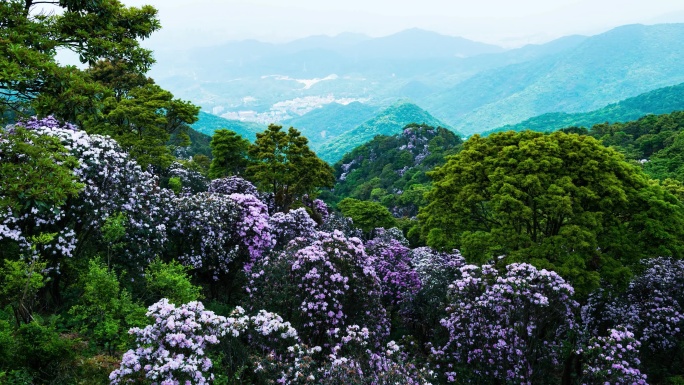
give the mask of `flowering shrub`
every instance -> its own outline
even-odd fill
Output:
[[[574,312],[578,305],[571,299],[574,289],[555,273],[538,269],[528,264],[511,264],[506,267],[506,272],[501,274],[491,265],[480,266],[466,265],[460,269],[462,276],[449,286],[451,302],[447,309],[448,315],[441,323],[449,332],[449,340],[445,346],[433,353],[438,356],[442,356],[448,364],[453,364],[455,369],[447,369],[445,374],[449,382],[488,381],[500,381],[511,384],[530,383],[554,383],[554,379],[548,376],[559,368],[561,360],[561,348],[569,333],[575,329]]]
[[[430,377],[426,370],[417,367],[409,361],[407,355],[402,352],[402,348],[395,341],[391,341],[377,349],[370,347],[368,330],[355,325],[346,327],[346,334],[328,356],[328,361],[319,370],[320,383],[327,384],[383,384],[387,383],[394,384],[429,384],[426,378]]]
[[[452,253],[438,252],[428,247],[419,247],[411,250],[411,262],[417,272],[423,286],[434,285],[446,281],[450,283],[460,275],[460,268],[465,265],[465,260],[458,250],[453,250]]]
[[[240,253],[254,258],[260,255],[263,250],[272,244],[269,230],[267,209],[260,201],[250,195],[234,194],[228,195],[209,193],[201,193],[194,195],[182,195],[174,198],[175,213],[172,218],[169,230],[171,238],[175,240],[176,254],[183,263],[194,268],[209,270],[216,280],[219,275],[228,271],[232,262]]]
[[[147,316],[153,319],[154,323],[142,329],[134,328],[128,332],[135,336],[137,348],[124,353],[120,367],[111,373],[110,378],[112,384],[131,383],[144,380],[157,384],[204,384],[214,380],[214,375],[211,371],[214,362],[207,356],[208,345],[217,345],[224,336],[237,337],[248,332],[268,338],[297,341],[297,331],[276,314],[261,310],[256,316],[247,316],[242,308],[237,307],[229,317],[218,316],[213,312],[205,310],[201,302],[192,302],[177,307],[164,298],[150,307]]]
[[[249,279],[248,290],[252,309],[259,306],[286,316],[298,330],[303,342],[309,346],[331,346],[342,337],[340,333],[346,325],[357,324],[367,328],[374,342],[388,333],[385,311],[380,301],[381,291],[377,275],[358,238],[346,238],[339,230],[332,233],[319,232],[314,240],[298,239],[291,243],[286,250],[261,257],[245,268]]]
[[[428,379],[433,375],[428,371],[416,366],[402,350],[402,347],[393,341],[373,349],[369,340],[370,334],[368,330],[357,325],[349,325],[340,341],[325,355],[320,347],[308,348],[304,345],[299,344],[292,346],[288,349],[295,358],[284,365],[280,365],[280,375],[277,383],[290,384],[322,384],[329,385],[366,384],[370,385],[379,384],[414,384],[429,385]]]
[[[77,159],[71,156],[68,150],[55,138],[37,134],[22,127],[9,126],[7,130],[0,130],[0,257],[10,257],[14,259],[19,256],[36,258],[45,245],[50,247],[58,234],[56,226],[57,221],[63,213],[61,208],[67,201],[78,195],[83,186],[73,174],[73,169],[79,166]],[[33,237],[49,234],[53,234],[47,242],[34,242]]]
[[[34,130],[42,128],[65,129],[69,130],[78,131],[78,127],[68,122],[61,122],[57,120],[54,116],[48,116],[39,120],[37,117],[32,117],[28,119],[20,121],[17,125],[30,129]]]
[[[50,256],[53,268],[58,268],[60,258],[74,256],[78,241],[84,242],[93,237],[104,224],[107,218],[115,213],[124,213],[128,221],[126,228],[124,255],[136,255],[138,260],[145,261],[161,252],[166,241],[166,225],[173,195],[170,191],[158,187],[156,177],[149,173],[142,171],[135,161],[127,155],[113,139],[97,135],[89,135],[69,124],[62,125],[53,118],[49,117],[41,120],[34,119],[18,124],[29,129],[37,135],[56,137],[61,143],[78,162],[78,166],[74,168],[73,173],[84,186],[77,198],[70,201],[46,214],[36,212],[32,217],[37,226],[45,226],[54,228],[58,231],[52,243],[45,245],[45,251],[41,254]]]
[[[237,193],[242,194],[250,194],[248,195],[259,196],[256,187],[250,182],[242,178],[235,176],[231,176],[229,177],[221,178],[212,180],[209,185],[208,191],[212,193],[216,193],[228,195]]]
[[[333,211],[329,215],[326,221],[322,223],[319,227],[319,231],[327,232],[331,233],[335,231],[339,231],[343,233],[347,238],[362,238],[362,231],[356,227],[355,227],[352,219],[344,216],[339,213]]]
[[[207,191],[209,182],[208,179],[198,172],[187,168],[182,164],[178,162],[173,162],[167,171],[168,177],[171,178],[179,178],[182,187],[190,192],[195,193]]]
[[[163,299],[150,307],[147,316],[153,318],[155,323],[144,328],[133,328],[128,332],[135,336],[137,348],[124,353],[120,368],[110,374],[111,384],[131,383],[145,379],[155,384],[181,384],[188,383],[203,384],[215,378],[211,372],[212,361],[204,354],[208,344],[218,344],[219,338],[230,332],[237,335],[244,329],[247,322],[242,314],[238,313],[236,318],[226,318],[205,310],[201,303],[193,302],[177,307]]]
[[[675,347],[681,338],[684,325],[684,261],[675,260],[664,258],[656,258],[642,261],[644,271],[632,280],[624,293],[616,294],[601,290],[591,296],[588,303],[583,309],[583,320],[593,335],[599,335],[599,331],[622,325],[635,335],[641,344],[651,352],[663,351]]]
[[[323,201],[319,199],[315,199],[312,204],[312,207],[314,211],[320,215],[323,222],[327,221],[330,215],[330,210],[326,203]]]
[[[449,302],[447,294],[449,285],[461,276],[460,268],[465,265],[465,260],[457,250],[451,253],[438,252],[428,247],[420,247],[410,250],[411,263],[420,281],[420,290],[412,296],[410,301],[402,303],[401,313],[404,326],[408,328],[413,336],[423,345],[429,342],[439,345],[445,344],[449,337],[445,334],[440,322],[447,314],[446,309]]]
[[[275,213],[270,218],[269,223],[276,241],[276,245],[284,247],[292,240],[296,238],[303,238],[310,239],[316,236],[316,223],[309,216],[304,208],[299,208],[285,213]]]
[[[396,305],[409,299],[417,293],[420,288],[421,284],[418,274],[412,265],[410,249],[395,239],[390,239],[376,238],[366,243],[366,251],[371,258],[373,264],[381,283],[383,295],[383,299],[386,305]]]
[[[630,332],[624,327],[619,326],[608,331],[608,336],[602,337],[593,337],[583,351],[577,352],[585,355],[585,361],[582,372],[583,376],[582,381],[585,384],[646,384],[646,376],[636,368],[640,363],[638,356],[641,344],[634,338],[634,334]]]

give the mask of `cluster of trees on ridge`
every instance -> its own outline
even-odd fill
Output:
[[[352,179],[348,190],[379,203],[330,195],[353,221],[330,210],[315,194],[334,183],[332,168],[316,157],[299,131],[272,125],[251,144],[228,130],[217,132],[210,143],[211,153],[178,163],[174,155],[189,152],[187,126],[198,112],[190,103],[177,100],[143,77],[151,56],[136,44],[159,26],[152,7],[128,8],[113,0],[61,1],[62,15],[36,15],[33,1],[8,1],[0,6],[1,39],[9,41],[2,81],[4,122],[18,121],[0,131],[0,380],[7,384],[64,383],[384,384],[503,383],[507,384],[678,383],[683,379],[684,274],[683,251],[684,210],[677,152],[681,114],[647,117],[632,123],[568,129],[552,134],[525,132],[472,137],[464,143],[447,130],[412,124],[399,138],[379,137],[335,167],[338,174]],[[56,47],[73,47],[90,66],[86,71],[60,66],[53,60]],[[395,226],[394,216],[381,204],[393,205],[399,215],[418,216],[408,232],[413,246]],[[353,162],[372,171],[367,175],[380,179],[364,187],[360,172],[343,166]],[[414,200],[393,201],[396,191],[415,191]],[[386,155],[389,167],[371,159]],[[55,117],[20,119],[33,113]],[[620,145],[626,156],[604,145]],[[643,171],[666,178],[661,184]]]

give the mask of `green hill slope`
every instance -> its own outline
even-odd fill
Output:
[[[315,151],[322,144],[335,138],[341,134],[354,128],[371,118],[378,112],[378,108],[358,102],[354,102],[346,105],[335,103],[331,103],[301,116],[281,122],[283,126],[293,126],[302,132],[309,140],[310,147]]]
[[[446,124],[435,118],[426,111],[414,104],[404,101],[400,101],[392,105],[381,112],[376,116],[360,125],[359,126],[321,144],[317,149],[318,156],[329,163],[333,163],[340,159],[346,153],[358,146],[372,139],[377,135],[392,135],[401,133],[404,127],[410,123],[414,123],[437,127],[442,127],[449,128]]]
[[[513,125],[507,125],[482,133],[487,136],[492,133],[512,130],[519,131],[529,129],[534,131],[549,132],[572,126],[583,127],[590,127],[596,124],[605,123],[625,122],[638,119],[648,114],[665,114],[684,109],[684,83],[677,85],[657,89],[590,112],[582,113],[566,113],[560,112],[544,114]]]
[[[421,101],[422,105],[463,133],[469,134],[482,132],[550,112],[562,112],[571,113],[589,111],[662,87],[684,82],[684,24],[662,24],[653,26],[630,25],[617,28],[602,34],[590,37],[571,49],[539,59],[482,72],[444,92]]]
[[[257,123],[225,119],[221,117],[200,111],[198,121],[191,126],[195,130],[206,135],[212,136],[215,130],[225,128],[235,132],[245,138],[253,142],[256,138],[256,134],[265,130],[267,127]]]

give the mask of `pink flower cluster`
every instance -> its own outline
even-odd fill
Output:
[[[176,253],[180,261],[196,269],[210,270],[215,278],[229,270],[233,261],[240,253],[254,257],[258,256],[263,250],[271,245],[267,208],[258,200],[250,195],[234,194],[228,195],[209,193],[200,193],[193,195],[180,195],[174,199],[169,231],[170,238],[176,240]]]
[[[371,260],[381,283],[384,301],[389,306],[398,304],[402,302],[407,301],[420,290],[421,282],[418,273],[413,267],[411,259],[411,250],[397,240],[393,239],[386,240],[378,237],[366,243],[366,252],[371,256]]]

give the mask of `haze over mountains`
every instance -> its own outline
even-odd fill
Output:
[[[576,113],[594,110],[655,89],[684,83],[684,24],[661,24],[652,26],[628,25],[594,36],[569,36],[541,45],[531,45],[511,50],[417,29],[408,30],[387,37],[373,38],[357,34],[342,34],[334,37],[315,36],[283,44],[275,44],[252,41],[233,42],[218,47],[190,49],[156,53],[163,65],[155,67],[152,75],[159,83],[179,96],[202,106],[205,111],[228,119],[255,122],[264,125],[274,122],[301,127],[315,148],[330,148],[323,143],[357,127],[398,100],[410,101],[453,130],[469,135],[515,124],[535,116],[547,113]]]

